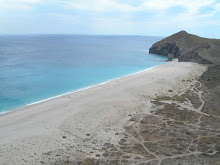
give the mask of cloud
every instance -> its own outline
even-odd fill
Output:
[[[62,1],[63,4],[67,7],[69,7],[81,10],[92,11],[101,12],[118,11],[127,12],[136,11],[136,8],[128,4],[124,3],[119,3],[113,0],[77,0],[73,0],[71,1]]]
[[[21,30],[27,26],[38,27],[42,27],[41,34],[45,30],[49,31],[45,27],[57,26],[57,29],[66,33],[70,32],[75,33],[92,33],[115,34],[113,33],[122,34],[144,34],[149,33],[162,35],[162,33],[166,34],[167,30],[170,33],[183,29],[189,30],[190,29],[198,29],[207,26],[219,27],[220,5],[219,0],[0,0],[0,33],[5,32],[8,30],[7,26],[11,28],[19,25]]]
[[[200,8],[209,5],[214,4],[215,0],[168,0],[147,0],[143,1],[137,5],[132,5],[128,3],[124,2],[123,3],[115,0],[68,0],[64,0],[61,2],[67,6],[68,6],[76,9],[89,11],[106,12],[112,11],[127,12],[135,12],[149,10],[163,11],[176,6],[180,6],[186,9],[190,13],[194,13],[198,12]]]
[[[2,5],[3,3],[3,5],[8,4],[6,5],[20,4],[30,4],[43,2],[43,0],[0,0],[0,4]]]
[[[136,15],[136,13],[149,14],[154,21],[161,21],[165,20],[169,25],[179,23],[183,25],[183,27],[192,27],[199,20],[205,19],[214,15],[220,8],[219,4],[216,5],[216,0],[144,0],[131,4],[124,1],[114,0],[62,0],[62,4],[69,9],[76,9],[82,11],[94,13],[94,12],[103,13],[112,13],[117,12],[117,19],[124,19],[123,14],[118,13],[124,13],[130,15]],[[147,14],[146,16],[142,16],[142,22],[147,21],[149,22]],[[206,12],[201,12],[201,9],[205,10],[207,6],[214,9],[212,10],[206,10]],[[108,19],[110,18],[105,18]]]
[[[193,13],[198,11],[201,7],[209,5],[215,2],[215,0],[192,0],[165,0],[167,1],[161,0],[145,0],[147,1],[143,2],[142,6],[145,8],[160,10],[165,10],[171,7],[177,6],[181,6],[187,9],[188,11]]]
[[[47,15],[50,19],[51,17],[54,18],[56,20],[60,21],[60,23],[65,22],[67,22],[71,24],[76,24],[80,18],[81,17],[70,15],[72,14],[68,14],[56,13],[50,13]]]
[[[12,10],[28,10],[32,8],[32,5],[36,5],[34,4],[45,2],[42,0],[0,0],[0,7],[1,11],[5,11],[10,12]]]
[[[215,8],[217,12],[220,12],[220,3],[219,3],[215,5]]]

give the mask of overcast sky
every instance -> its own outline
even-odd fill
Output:
[[[0,0],[0,34],[81,34],[109,34],[132,35],[138,35],[167,36],[177,31],[184,30],[201,36],[215,38],[220,38],[220,0]]]

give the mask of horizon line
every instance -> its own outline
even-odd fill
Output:
[[[0,36],[7,36],[18,35],[16,36],[23,35],[73,35],[84,36],[88,35],[86,36],[141,36],[156,37],[165,37],[167,36],[147,35],[131,34],[96,34],[88,33],[90,34],[82,33],[78,34],[70,33],[9,33],[7,34],[0,34]]]

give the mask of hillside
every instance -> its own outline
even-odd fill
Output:
[[[180,63],[181,61],[185,62],[188,61],[192,62],[196,62],[202,64],[220,64],[220,40],[218,39],[212,39],[204,38],[194,35],[190,34],[185,31],[181,31],[168,37],[152,45],[152,46],[149,51],[149,53],[162,55],[167,56],[169,53],[172,54],[179,59]]]

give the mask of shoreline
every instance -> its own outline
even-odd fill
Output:
[[[0,118],[2,115],[6,115],[20,110],[24,108],[28,108],[28,107],[32,106],[45,102],[55,99],[57,99],[61,97],[70,95],[76,93],[80,92],[93,88],[101,86],[109,83],[123,79],[128,77],[133,76],[152,69],[160,67],[166,64],[167,62],[164,64],[163,64],[152,67],[146,69],[133,73],[120,77],[105,81],[104,82],[89,86],[84,88],[80,88],[76,90],[67,92],[62,94],[51,97],[41,100],[31,103],[23,105],[23,106],[8,110],[0,112]],[[174,60],[174,61],[178,61],[176,60],[178,59]]]
[[[170,129],[164,128],[160,131],[154,130],[166,125],[160,123],[162,118],[155,119],[156,115],[153,114],[157,106],[151,102],[158,98],[159,102],[162,98],[173,97],[186,91],[188,88],[197,83],[197,79],[203,72],[207,70],[207,66],[194,63],[188,63],[174,61],[149,69],[115,80],[91,88],[52,99],[39,103],[27,106],[0,116],[0,164],[9,164],[7,165],[22,164],[26,165],[33,164],[39,165],[46,164],[68,164],[68,162],[75,164],[79,161],[84,162],[88,158],[95,161],[106,160],[105,152],[109,152],[108,148],[111,147],[112,159],[116,160],[120,162],[126,157],[131,160],[131,164],[135,164],[144,162],[159,159],[147,151],[143,151],[142,144],[136,143],[140,140],[134,140],[131,136],[135,136],[133,126],[136,127],[135,121],[140,119],[137,118],[151,115],[149,121],[149,126],[143,128],[143,132],[138,133],[142,134],[146,129],[151,133],[145,137],[160,138],[157,134]],[[129,146],[135,146],[134,150],[128,151],[124,147],[124,143]],[[117,151],[119,157],[114,157],[115,150],[119,147],[125,152]],[[137,163],[132,163],[132,161],[137,161]],[[120,155],[126,156],[120,158]],[[159,126],[155,125],[159,122]],[[139,159],[135,159],[138,155]],[[161,136],[162,140],[165,137]],[[178,104],[185,106],[185,104]],[[128,131],[130,135],[127,135]]]

